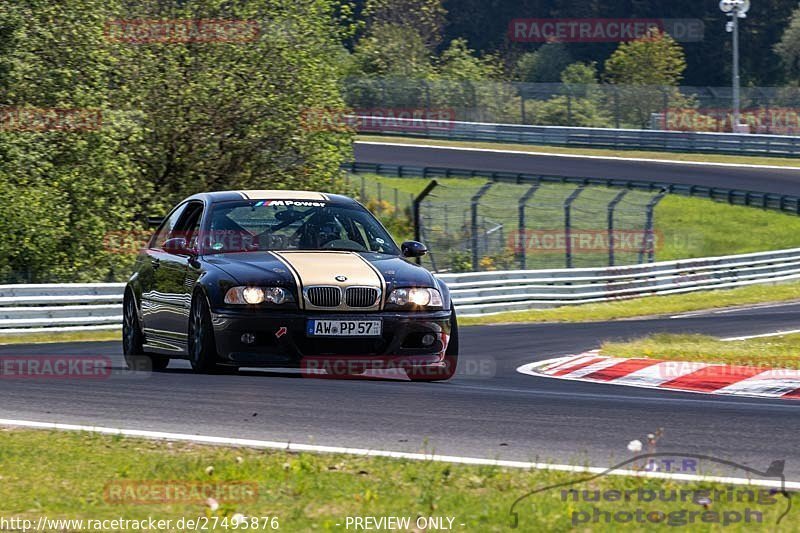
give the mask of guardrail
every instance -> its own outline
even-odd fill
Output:
[[[476,272],[438,275],[450,288],[456,308],[461,316],[472,316],[509,311],[550,308],[559,306],[611,301],[654,295],[674,294],[779,282],[800,279],[800,248],[780,251],[652,263],[619,267],[542,270]],[[123,283],[105,284],[45,285],[0,285],[0,335],[9,334],[120,329],[122,315]]]
[[[800,278],[800,248],[781,251],[653,263],[618,267],[467,273],[438,275],[449,286],[457,309],[463,317],[509,311],[550,308],[559,306],[611,301],[654,295],[674,294],[794,280]]]
[[[122,320],[123,283],[93,283],[89,284],[28,284],[0,285],[0,334],[40,333],[45,332],[107,330],[120,329]]]
[[[796,136],[648,130],[499,124],[436,120],[357,116],[356,127],[359,132],[386,135],[464,141],[502,142],[511,143],[593,148],[629,149],[743,155],[758,155],[792,157],[800,157],[800,137]],[[367,127],[357,127],[366,123]]]
[[[525,184],[560,183],[587,186],[596,186],[647,191],[652,192],[657,191],[726,202],[732,205],[739,205],[780,211],[800,215],[800,196],[744,190],[649,181],[588,177],[575,177],[506,172],[484,171],[446,167],[423,167],[389,164],[352,162],[341,165],[343,170],[353,173],[368,173],[394,177],[420,177],[425,178],[476,177],[497,182]]]

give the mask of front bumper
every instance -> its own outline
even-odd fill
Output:
[[[303,311],[224,310],[211,313],[218,355],[223,362],[240,366],[301,368],[331,361],[347,360],[356,363],[366,369],[393,366],[424,366],[441,364],[450,334],[451,314],[449,310],[425,312],[324,313]],[[339,319],[382,320],[382,336],[369,338],[347,337],[309,337],[305,331],[308,319]],[[423,346],[422,337],[427,333],[433,334],[436,340],[431,346]],[[255,342],[245,343],[242,339],[243,334],[252,334]]]

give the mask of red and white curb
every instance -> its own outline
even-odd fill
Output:
[[[516,369],[521,373],[542,377],[613,384],[619,385],[720,395],[793,399],[800,400],[800,370],[778,369],[760,367],[674,361],[640,358],[618,358],[599,355],[599,349],[587,352],[523,365]]]

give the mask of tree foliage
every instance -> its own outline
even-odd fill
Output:
[[[677,86],[686,67],[685,56],[682,48],[672,37],[655,29],[647,37],[628,42],[620,43],[617,49],[605,63],[605,74],[608,80],[615,84]]]
[[[785,30],[780,40],[775,46],[775,50],[781,59],[787,76],[795,81],[800,81],[800,6],[793,12],[789,25]]]
[[[548,82],[558,82],[562,72],[573,60],[566,46],[562,43],[546,43],[533,52],[526,52],[519,57],[514,67],[514,78],[520,81],[537,83]]]
[[[162,214],[182,197],[199,191],[232,188],[284,188],[339,189],[339,165],[350,153],[350,134],[309,128],[303,116],[343,107],[337,84],[340,66],[332,59],[344,55],[331,1],[254,0],[233,4],[210,0],[177,3],[151,0],[136,3],[119,0],[24,0],[0,5],[0,73],[0,101],[7,109],[92,108],[103,114],[101,128],[77,131],[32,131],[6,126],[0,133],[0,220],[7,232],[0,246],[0,276],[10,281],[99,280],[123,277],[131,257],[119,253],[112,240],[126,231],[141,228],[146,215]],[[122,41],[108,37],[109,21],[130,20],[242,20],[257,25],[258,31],[250,41]]]
[[[442,31],[445,25],[447,12],[443,6],[441,0],[367,0],[364,11],[368,29],[371,35],[375,35],[375,29],[385,26],[403,27],[409,29],[413,29],[419,36],[427,48],[434,49],[442,41]]]

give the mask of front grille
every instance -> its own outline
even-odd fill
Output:
[[[357,308],[367,308],[375,305],[379,296],[379,292],[377,288],[363,287],[350,287],[346,289],[346,303],[348,307]]]
[[[337,287],[320,286],[318,287],[308,287],[306,291],[306,295],[309,302],[316,307],[329,307],[334,308],[339,306],[341,301],[341,290]]]

